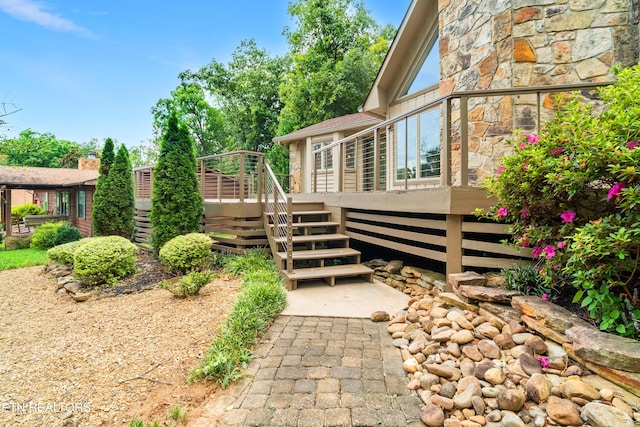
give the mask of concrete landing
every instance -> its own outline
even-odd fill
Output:
[[[297,289],[288,292],[287,299],[288,305],[282,313],[283,316],[307,316],[361,318],[369,318],[372,312],[380,310],[386,311],[392,315],[407,306],[409,296],[384,284],[377,281],[370,283],[358,278],[336,279],[336,284],[333,288],[321,280],[315,281],[304,281],[300,282]]]

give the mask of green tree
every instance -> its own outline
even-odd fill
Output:
[[[259,48],[254,39],[242,41],[233,54],[227,65],[214,60],[194,73],[186,71],[179,75],[183,83],[196,83],[205,89],[219,107],[223,117],[224,131],[227,136],[226,151],[245,150],[266,152],[273,146],[272,139],[276,134],[278,116],[282,107],[278,92],[281,78],[287,67],[287,58],[271,57],[266,50]]]
[[[114,141],[108,137],[105,141],[100,160],[99,176],[96,185],[96,189],[93,198],[92,218],[93,230],[93,234],[97,236],[107,235],[108,224],[111,219],[108,203],[108,196],[105,189],[110,169],[115,160],[114,149]]]
[[[279,93],[284,106],[279,117],[278,134],[282,135],[324,120],[355,112],[365,99],[388,48],[389,43],[395,31],[389,26],[382,28],[371,18],[361,0],[299,0],[289,4],[289,13],[296,22],[295,28],[283,31],[289,43],[292,66],[282,81]]]
[[[130,149],[130,160],[133,167],[137,167],[151,165],[157,162],[158,156],[158,148],[155,144],[151,143],[152,144],[142,144],[135,146]]]
[[[117,235],[131,240],[133,236],[134,228],[135,205],[133,175],[127,148],[122,144],[118,150],[117,154],[108,174],[104,180],[101,189],[103,195],[99,201],[101,205],[97,207],[100,211],[102,216],[109,219],[103,223],[100,232],[101,235]],[[93,207],[95,212],[96,206]]]
[[[154,169],[154,176],[152,202],[150,217],[153,227],[151,242],[155,253],[158,254],[161,247],[169,240],[179,235],[199,231],[203,207],[202,198],[198,190],[197,167],[193,143],[185,126],[180,123],[175,113],[169,116],[161,142],[159,159]]]
[[[152,109],[152,113],[154,117],[154,131],[160,136],[170,115],[175,113],[180,121],[184,123],[195,143],[196,155],[201,156],[220,153],[225,145],[225,138],[223,130],[223,120],[221,112],[207,101],[204,89],[197,83],[183,81],[171,94],[171,98],[165,99],[160,99]]]
[[[0,141],[0,154],[3,155],[4,161],[7,165],[42,167],[50,167],[52,168],[61,167],[61,161],[71,152],[80,148],[77,143],[65,140],[58,140],[52,133],[39,133],[27,128],[19,134],[18,138],[12,139],[5,139]],[[68,160],[63,163],[68,166]]]

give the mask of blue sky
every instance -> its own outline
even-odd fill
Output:
[[[12,103],[22,110],[4,119],[11,125],[0,133],[12,138],[28,127],[40,133],[51,132],[58,138],[80,142],[110,137],[129,146],[145,143],[152,137],[152,117],[149,109],[161,98],[167,97],[178,83],[178,73],[187,69],[196,69],[210,62],[212,58],[225,63],[242,40],[254,38],[259,46],[274,55],[283,55],[288,48],[281,31],[290,24],[286,0],[187,1],[112,0],[72,1],[68,0],[0,0],[0,102]],[[411,0],[364,0],[365,6],[378,23],[399,25]]]

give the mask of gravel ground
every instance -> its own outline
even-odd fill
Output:
[[[135,414],[147,419],[167,420],[169,407],[178,404],[187,409],[196,407],[216,388],[210,383],[186,385],[186,376],[190,369],[198,365],[232,304],[240,285],[237,279],[218,278],[201,290],[198,296],[184,300],[176,299],[167,291],[158,288],[140,292],[136,289],[129,293],[76,303],[68,295],[55,292],[55,279],[43,274],[42,266],[0,272],[0,426],[127,426]]]

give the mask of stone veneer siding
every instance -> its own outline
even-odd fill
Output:
[[[440,92],[446,94],[454,91],[554,85],[587,82],[608,81],[612,79],[611,70],[615,65],[628,66],[636,64],[639,56],[638,27],[639,0],[439,0],[439,24],[441,73]],[[511,137],[513,129],[536,132],[538,128],[536,96],[506,97],[476,98],[469,101],[469,184],[477,184],[494,171],[501,157],[511,151],[505,139]],[[453,182],[459,184],[460,152],[458,119],[452,147]],[[552,108],[551,97],[545,96],[542,102],[543,110]],[[460,116],[453,114],[454,121]]]

